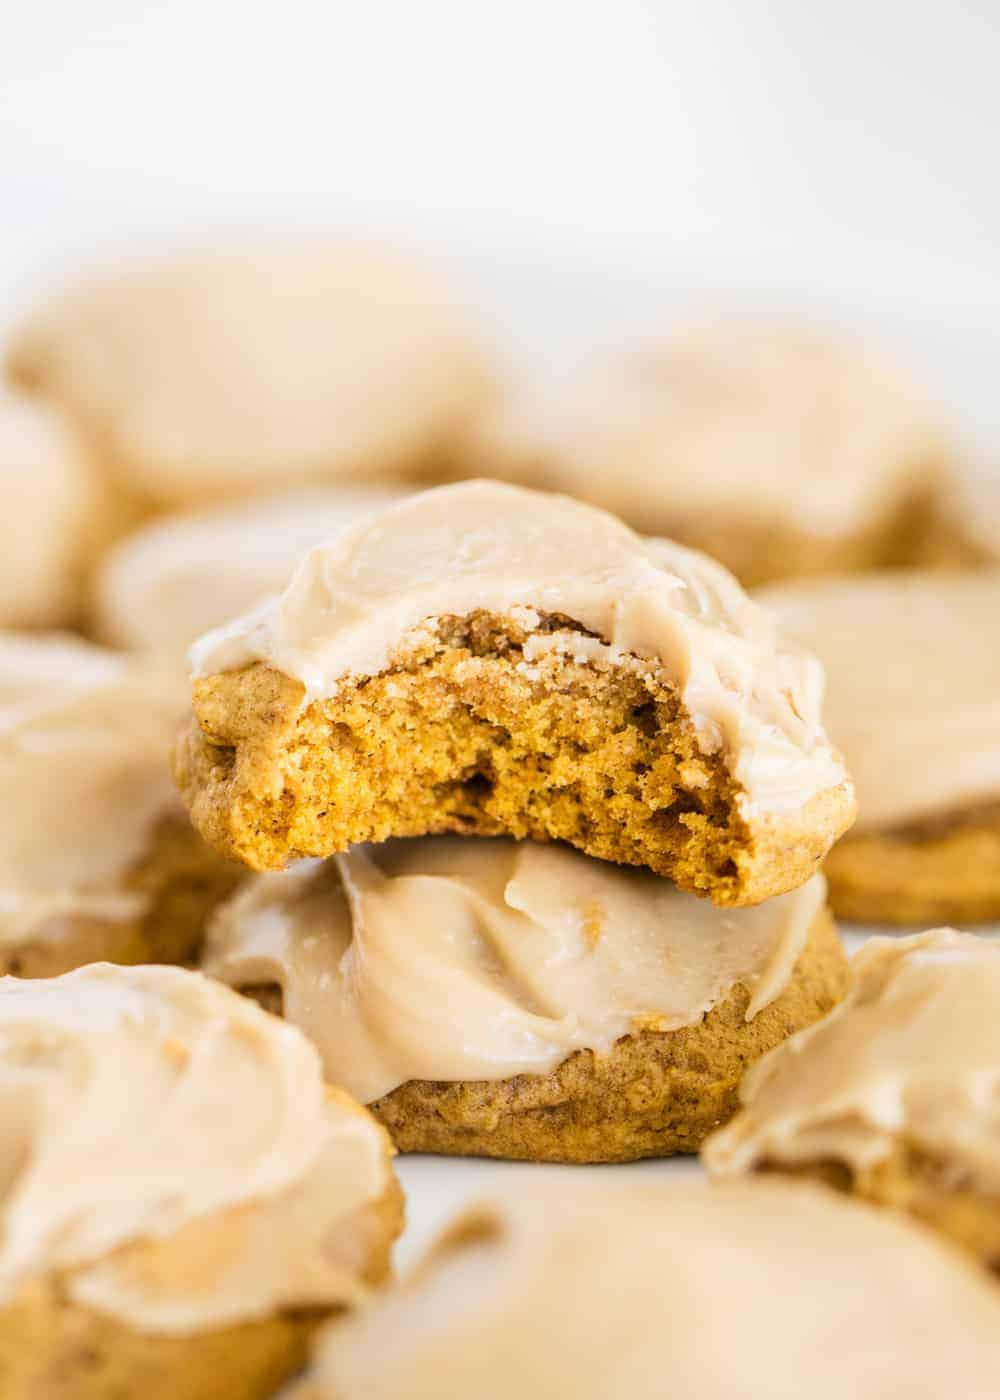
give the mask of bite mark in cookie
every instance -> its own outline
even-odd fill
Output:
[[[296,856],[334,854],[357,842],[450,831],[564,840],[591,855],[648,868],[722,904],[751,904],[804,883],[853,814],[852,788],[820,724],[821,674],[811,658],[783,646],[770,618],[713,562],[664,541],[644,541],[611,517],[567,499],[479,482],[427,492],[360,524],[306,558],[282,598],[205,638],[195,647],[195,718],[177,749],[175,770],[196,824],[214,845],[256,869],[277,868]]]

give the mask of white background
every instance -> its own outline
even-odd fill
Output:
[[[213,0],[37,0],[0,10],[0,322],[42,282],[70,263],[151,241],[187,240],[227,229],[347,227],[410,234],[449,247],[467,268],[472,286],[521,342],[582,341],[658,319],[668,307],[717,291],[806,301],[909,337],[942,388],[982,429],[1000,428],[995,382],[1000,320],[1000,81],[1000,6],[993,0],[613,0],[421,0],[287,0],[275,4]]]

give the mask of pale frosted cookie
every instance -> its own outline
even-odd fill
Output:
[[[941,502],[928,539],[925,552],[928,565],[965,566],[984,564],[1000,565],[1000,462],[989,465],[982,463],[967,466],[956,478]]]
[[[908,560],[920,542],[950,454],[937,421],[917,387],[859,339],[798,320],[731,314],[694,326],[664,342],[592,359],[547,389],[536,384],[484,418],[469,449],[473,463],[482,473],[567,492],[616,512],[638,529],[670,536],[714,555],[749,585],[784,576],[845,570]]]
[[[923,1230],[802,1184],[747,1183],[717,1188],[640,1185],[599,1189],[563,1184],[481,1202],[455,1219],[405,1282],[356,1315],[322,1332],[307,1379],[291,1393],[295,1400],[425,1400],[431,1397],[475,1397],[479,1400],[546,1400],[562,1395],[577,1400],[847,1400],[943,1400],[993,1400],[1000,1371],[1000,1294],[975,1268]]]
[[[86,1400],[141,1396],[146,1400],[262,1400],[301,1363],[309,1334],[322,1319],[362,1301],[388,1271],[390,1247],[401,1227],[402,1199],[390,1163],[391,1148],[382,1129],[346,1093],[325,1087],[317,1055],[298,1032],[197,973],[162,967],[125,968],[96,964],[51,980],[0,980],[0,1119],[3,1125],[3,1190],[0,1203],[0,1390],[5,1400]]]
[[[181,504],[295,483],[437,471],[487,392],[487,375],[462,310],[434,272],[390,251],[335,243],[208,250],[138,263],[72,289],[38,310],[14,338],[8,362],[13,379],[64,410],[93,458],[126,492],[155,505]]]
[[[741,1089],[742,1110],[733,1122],[707,1143],[703,1160],[715,1176],[754,1172],[801,1173],[927,1222],[997,1270],[1000,1263],[1000,945],[973,935],[943,929],[899,939],[873,939],[854,957],[852,989],[839,1007],[821,1022],[790,1040],[749,1071]]]
[[[0,634],[0,972],[46,977],[99,958],[120,962],[184,961],[196,954],[207,912],[233,888],[241,873],[207,848],[192,828],[172,786],[167,758],[184,697],[179,680],[69,636]]]
[[[822,877],[756,908],[723,912],[647,872],[611,866],[564,847],[440,836],[358,849],[327,862],[304,862],[284,873],[255,876],[213,918],[203,968],[282,1012],[319,1046],[328,1078],[370,1105],[401,1150],[566,1161],[608,1161],[694,1150],[736,1107],[736,1088],[748,1063],[834,1006],[846,983],[847,962],[825,907]]]
[[[95,629],[104,640],[122,647],[155,654],[171,661],[183,658],[188,646],[202,633],[242,613],[269,594],[282,591],[301,555],[355,519],[384,505],[397,494],[386,487],[345,486],[333,488],[314,488],[255,499],[247,503],[159,519],[123,540],[105,559],[96,580]]]
[[[797,639],[822,659],[828,679],[823,712],[833,741],[840,747],[857,788],[859,814],[855,828],[834,848],[825,866],[834,910],[840,917],[876,923],[918,924],[941,920],[962,923],[1000,918],[1000,569],[972,573],[903,573],[788,584],[763,591],[758,598],[777,614],[784,634]]]
[[[29,627],[69,625],[81,615],[81,585],[96,522],[96,494],[88,472],[59,426],[31,403],[0,395],[0,626]]]
[[[329,855],[363,841],[450,831],[565,840],[591,855],[650,868],[723,904],[752,904],[805,882],[853,816],[853,790],[821,727],[818,663],[784,646],[769,615],[750,602],[732,577],[711,560],[665,541],[645,541],[612,517],[571,500],[488,482],[469,482],[416,495],[350,528],[306,556],[282,597],[200,640],[193,649],[195,716],[176,753],[176,772],[196,825],[217,848],[257,869],[277,868],[298,855]]]

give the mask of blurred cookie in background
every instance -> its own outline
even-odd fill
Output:
[[[652,1185],[648,1176],[626,1188],[562,1182],[480,1201],[448,1225],[403,1284],[382,1294],[370,1308],[325,1330],[294,1400],[421,1400],[434,1396],[532,1400],[626,1400],[770,1398],[824,1400],[939,1400],[943,1396],[992,1400],[1000,1362],[1000,1296],[979,1270],[921,1228],[804,1184],[744,1181],[719,1187]]]
[[[845,1000],[827,1018],[786,1042],[749,1071],[740,1089],[741,1113],[707,1143],[702,1153],[709,1171],[720,1177],[762,1172],[807,1175],[877,1204],[908,1212],[936,1228],[994,1269],[1000,1269],[1000,1134],[997,1111],[1000,1088],[1000,944],[973,934],[941,929],[905,938],[870,940],[853,958],[853,984]]]
[[[831,739],[841,750],[858,795],[858,820],[832,850],[825,864],[832,906],[838,917],[872,923],[923,925],[941,922],[961,924],[1000,918],[1000,569],[963,572],[899,572],[788,583],[761,590],[756,597],[778,616],[783,634],[818,656],[825,666],[827,684],[823,713]]]
[[[35,404],[0,393],[0,627],[56,627],[74,624],[82,614],[82,582],[99,526],[98,494],[87,468],[57,420]]]
[[[0,972],[30,977],[54,975],[90,961],[182,962],[196,955],[206,915],[236,884],[241,872],[209,851],[191,827],[169,778],[167,755],[184,700],[176,677],[60,633],[29,635],[0,632]]]
[[[56,296],[26,320],[10,346],[7,366],[14,382],[63,411],[95,465],[121,490],[145,505],[162,508],[347,477],[435,476],[489,393],[490,376],[468,316],[449,285],[407,255],[347,242],[218,248],[128,263]]]
[[[927,543],[926,558],[928,565],[971,566],[982,564],[1000,564],[1000,462],[991,466],[981,462],[965,465],[942,500]]]
[[[325,488],[317,487],[155,520],[118,544],[105,558],[96,577],[93,628],[102,641],[124,648],[154,654],[168,662],[183,661],[187,647],[202,633],[248,610],[265,596],[283,590],[299,560],[311,547],[334,535],[349,522],[403,494],[401,488],[346,486]]]
[[[308,1336],[324,1320],[364,1301],[388,1273],[391,1247],[402,1226],[402,1200],[386,1135],[348,1095],[324,1084],[316,1054],[299,1034],[217,984],[181,968],[96,965],[46,980],[0,980],[0,1090],[4,1107],[4,1189],[0,1202],[0,1378],[4,1400],[270,1400],[278,1384],[302,1364]]]
[[[860,338],[799,319],[731,313],[694,325],[666,340],[592,358],[547,391],[537,385],[486,416],[474,435],[469,455],[478,472],[565,492],[612,510],[645,534],[662,534],[710,552],[749,585],[787,576],[906,563],[918,552],[952,453],[944,428],[920,388]]]

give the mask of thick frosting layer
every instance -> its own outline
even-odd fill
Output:
[[[1000,943],[943,928],[906,938],[873,938],[855,955],[853,984],[846,999],[822,1021],[794,1037],[751,1068],[741,1087],[742,1111],[732,1123],[710,1139],[703,1152],[707,1167],[718,1175],[733,1175],[765,1162],[786,1165],[837,1160],[861,1172],[886,1159],[901,1140],[945,1161],[958,1181],[970,1182],[984,1192],[1000,1192]]]
[[[7,397],[0,391],[0,622],[2,626],[56,626],[68,623],[79,611],[83,555],[96,503],[87,471],[64,433],[33,405]]]
[[[102,636],[114,644],[175,660],[183,657],[189,645],[203,632],[245,612],[267,595],[282,591],[302,555],[358,517],[375,510],[402,494],[387,487],[316,488],[253,500],[248,503],[162,519],[129,536],[107,556],[97,580],[97,624]]]
[[[665,1396],[720,1400],[754,1396],[777,1400],[885,1400],[892,1395],[914,1400],[991,1400],[1000,1370],[1000,1296],[983,1274],[922,1230],[818,1188],[773,1182],[681,1187],[639,1185],[601,1190],[566,1183],[522,1192],[475,1206],[449,1228],[404,1285],[322,1336],[313,1371],[295,1400],[421,1400],[432,1395],[531,1400],[570,1395],[576,1400],[661,1400]]]
[[[627,652],[651,661],[677,686],[705,751],[723,750],[748,803],[772,811],[797,810],[814,795],[846,781],[842,765],[825,738],[820,716],[822,672],[813,658],[783,646],[770,615],[749,601],[732,576],[708,558],[666,541],[644,540],[613,517],[569,499],[481,480],[420,493],[346,530],[307,555],[281,597],[199,640],[190,653],[196,676],[263,661],[305,684],[308,699],[333,695],[344,678],[377,674],[398,658],[430,619],[482,610],[503,614],[525,608],[568,617],[595,634],[610,665]],[[575,652],[587,641],[569,633],[543,642]]]
[[[264,486],[426,469],[427,458],[462,431],[483,400],[488,378],[465,313],[441,277],[404,254],[344,242],[264,245],[214,249],[137,262],[59,296],[29,319],[13,339],[9,357],[14,377],[70,410],[107,465],[127,473],[126,486],[167,505]]]
[[[778,586],[762,591],[758,597],[776,612],[783,631],[817,654],[825,665],[827,680],[824,714],[832,739],[841,749],[856,785],[859,807],[858,830],[884,827],[1000,799],[1000,570],[969,573],[904,573],[861,576]]]
[[[615,867],[565,848],[499,839],[473,841],[444,837],[392,842],[254,878],[214,917],[204,969],[237,987],[276,982],[284,991],[284,1013],[318,1045],[329,1077],[368,1103],[409,1080],[496,1080],[522,1073],[545,1073],[579,1048],[608,1053],[618,1038],[638,1029],[672,1030],[692,1023],[741,983],[752,989],[748,1020],[783,991],[825,897],[822,877],[759,906],[724,912],[646,872]]]
[[[59,978],[34,980],[0,979],[0,1305],[32,1278],[59,1273],[71,1299],[110,1313],[133,1326],[156,1332],[186,1332],[267,1315],[279,1307],[354,1301],[360,1293],[357,1237],[336,1237],[355,1211],[379,1198],[388,1180],[383,1140],[377,1125],[355,1105],[326,1091],[317,1054],[298,1032],[199,974],[168,967],[125,968],[94,964]]]
[[[908,495],[933,475],[943,455],[942,434],[921,391],[863,342],[804,322],[730,314],[694,326],[668,341],[590,360],[544,390],[515,394],[505,410],[486,420],[477,441],[485,468],[583,497],[639,523],[652,519],[686,526],[765,524],[823,538],[855,533],[893,513]]]
[[[183,707],[183,689],[179,678],[135,666],[111,652],[62,635],[28,636],[0,633],[0,945],[33,936],[59,937],[67,917],[77,914],[126,919],[142,915],[142,898],[122,891],[121,878],[148,848],[155,823],[165,814],[182,811],[170,779],[166,757]]]

